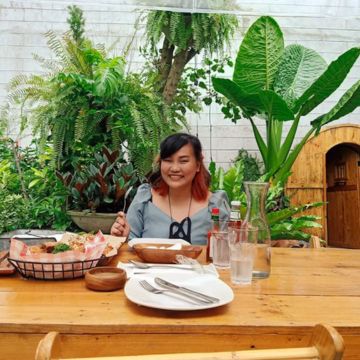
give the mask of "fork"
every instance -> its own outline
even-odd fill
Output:
[[[145,290],[155,294],[163,294],[172,293],[183,296],[186,300],[192,300],[191,303],[196,302],[197,306],[199,304],[207,304],[207,306],[210,302],[201,299],[191,295],[184,293],[181,291],[174,289],[160,289],[155,287],[145,280],[140,280],[139,283]]]

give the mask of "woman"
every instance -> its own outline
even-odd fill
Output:
[[[150,184],[144,184],[139,187],[137,193],[128,210],[126,220],[124,213],[120,213],[111,230],[111,234],[117,236],[129,236],[129,238],[181,238],[193,244],[206,244],[208,231],[211,226],[211,209],[215,207],[220,208],[220,219],[227,219],[230,211],[226,192],[220,191],[213,193],[209,192],[210,176],[204,165],[201,144],[197,137],[184,133],[177,133],[167,137],[160,145],[159,170],[152,174],[150,178]]]

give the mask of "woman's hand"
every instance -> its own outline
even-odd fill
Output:
[[[130,228],[129,224],[126,219],[126,217],[124,212],[118,212],[116,220],[112,226],[111,229],[110,234],[114,236],[124,237],[128,237],[128,236],[130,232]]]

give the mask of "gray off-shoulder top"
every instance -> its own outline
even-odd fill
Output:
[[[127,213],[127,217],[131,230],[129,235],[129,239],[136,238],[169,238],[169,228],[172,221],[169,215],[165,213],[152,203],[151,184],[142,184],[138,189],[135,197],[131,203]],[[212,193],[207,207],[200,210],[190,217],[192,225],[191,228],[191,243],[197,245],[205,245],[207,242],[207,234],[211,226],[211,209],[215,207],[219,208],[220,212],[220,219],[225,220],[229,219],[230,213],[230,209],[226,192],[220,190]]]

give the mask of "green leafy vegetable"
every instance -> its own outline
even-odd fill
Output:
[[[72,249],[71,248],[69,245],[68,245],[64,243],[60,243],[56,245],[55,246],[52,252],[54,254],[67,251]]]

